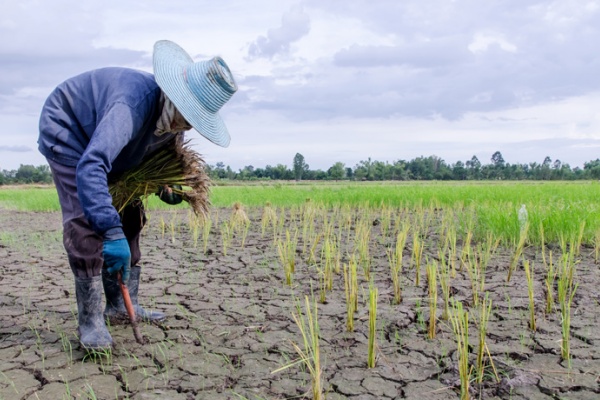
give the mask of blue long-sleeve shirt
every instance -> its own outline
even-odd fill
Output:
[[[122,224],[108,191],[109,176],[115,176],[140,164],[144,157],[171,141],[176,134],[169,133],[159,136],[155,135],[156,122],[161,112],[159,102],[161,91],[151,74],[131,69],[111,67],[87,72],[69,79],[58,86],[47,99],[41,113],[40,122],[39,150],[45,157],[58,163],[76,168],[77,192],[85,215],[94,231],[105,237],[121,231]]]

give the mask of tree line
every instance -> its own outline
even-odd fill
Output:
[[[586,162],[583,167],[571,168],[569,164],[546,157],[542,163],[511,164],[505,161],[501,153],[497,151],[492,156],[489,163],[483,165],[475,155],[465,162],[460,161],[450,164],[435,155],[427,157],[421,156],[409,161],[398,160],[391,163],[369,159],[361,161],[352,168],[341,162],[336,162],[326,170],[310,168],[302,154],[298,153],[293,158],[291,168],[280,163],[275,166],[268,165],[263,168],[259,168],[249,165],[236,171],[220,162],[215,165],[206,165],[206,171],[213,180],[227,179],[234,180],[341,180],[368,181],[397,180],[561,180],[600,179],[600,159]],[[1,170],[0,175],[0,185],[38,183],[52,183],[52,176],[48,165],[22,165],[16,170]]]
[[[361,161],[352,168],[341,162],[335,162],[328,170],[310,169],[302,154],[298,153],[294,157],[291,169],[281,163],[274,166],[268,165],[263,168],[256,168],[250,165],[236,171],[221,163],[206,166],[211,179],[250,180],[327,180],[379,181],[388,180],[561,180],[600,179],[600,158],[584,163],[584,167],[571,168],[569,164],[546,157],[542,163],[511,164],[505,161],[501,153],[497,151],[492,156],[489,163],[483,165],[475,155],[465,162],[459,161],[450,165],[435,155],[427,157],[421,156],[409,161],[398,160],[391,163],[369,159]]]

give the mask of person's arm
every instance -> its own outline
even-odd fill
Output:
[[[78,194],[85,216],[94,231],[105,238],[115,239],[121,236],[117,233],[122,226],[117,210],[112,206],[112,199],[108,190],[108,175],[112,168],[113,162],[142,126],[143,120],[126,104],[118,103],[113,105],[98,124],[90,141],[77,166],[76,174]]]
[[[112,164],[123,149],[141,128],[143,121],[130,107],[124,104],[117,103],[109,110],[98,124],[90,141],[77,166],[76,176],[78,195],[85,216],[94,231],[103,237],[104,245],[103,256],[109,272],[113,273],[123,270],[123,281],[127,281],[129,277],[130,263],[130,250],[123,231],[119,214],[112,204],[112,199],[108,190],[108,174],[112,168]]]

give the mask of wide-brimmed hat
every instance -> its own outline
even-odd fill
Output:
[[[166,40],[155,42],[153,56],[153,67],[156,82],[165,94],[174,104],[177,109],[190,124],[203,136],[214,143],[226,148],[230,142],[230,137],[227,129],[218,112],[237,90],[237,85],[226,63],[219,57],[215,57],[209,60],[196,62],[179,46],[173,42]]]

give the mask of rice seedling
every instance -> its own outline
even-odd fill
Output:
[[[409,226],[405,224],[402,229],[397,233],[395,245],[392,252],[391,248],[387,250],[388,262],[389,262],[393,288],[394,293],[393,304],[400,304],[402,300],[401,274],[402,270],[402,266],[403,252],[408,234]]]
[[[320,242],[323,237],[323,233],[320,233],[315,235],[312,239],[309,251],[309,254],[307,262],[308,264],[312,264],[317,261],[316,260],[317,248]]]
[[[574,281],[575,263],[573,259],[574,250],[572,245],[570,251],[564,254],[558,274],[557,287],[557,297],[559,305],[561,317],[561,359],[568,362],[569,368],[571,363],[570,342],[571,308],[573,299],[578,286]]]
[[[340,268],[339,265],[339,251],[338,251],[335,239],[328,236],[325,240],[321,251],[322,257],[321,257],[326,280],[326,284],[327,290],[332,290],[333,286],[333,274],[334,272],[338,273]]]
[[[593,242],[594,244],[594,260],[596,264],[598,264],[600,256],[600,229],[596,229]]]
[[[357,309],[358,301],[358,291],[357,268],[357,264],[355,258],[351,257],[348,263],[344,263],[343,266],[344,281],[346,304],[346,326],[348,331],[350,332],[354,331],[354,315]]]
[[[534,287],[534,266],[530,264],[528,260],[525,260],[523,264],[526,276],[528,290],[529,306],[529,321],[528,325],[530,330],[534,332],[537,330],[536,324],[535,313]]]
[[[382,205],[381,209],[380,218],[380,223],[381,235],[384,240],[387,236],[388,232],[390,228],[391,220],[391,218],[393,211],[392,207],[386,206],[387,205]]]
[[[444,303],[441,319],[445,321],[449,319],[450,313],[450,268],[444,256],[443,251],[440,250],[439,255],[440,261],[438,265],[439,267],[438,274],[443,297]]]
[[[262,213],[261,222],[261,236],[264,237],[267,226],[271,226],[272,230],[274,231],[276,227],[278,218],[277,219],[277,214],[270,202],[266,202]]]
[[[413,263],[415,267],[415,285],[418,286],[420,285],[420,270],[422,257],[424,248],[424,244],[420,237],[419,231],[413,231],[413,242],[412,257]]]
[[[357,224],[356,229],[355,244],[355,248],[358,253],[358,261],[362,267],[365,277],[367,281],[371,278],[370,274],[371,264],[369,249],[370,240],[371,232],[371,227],[368,222],[366,218],[362,218]]]
[[[523,252],[527,239],[528,232],[529,228],[529,223],[525,223],[523,227],[520,229],[518,242],[516,246],[515,252],[511,260],[510,264],[507,278],[507,282],[509,282]]]
[[[299,357],[299,359],[272,372],[277,373],[298,364],[302,364],[309,373],[311,377],[312,395],[312,400],[321,400],[323,396],[322,370],[320,356],[320,346],[319,342],[320,338],[318,318],[318,310],[317,303],[313,301],[314,309],[313,311],[307,295],[305,297],[305,310],[304,315],[299,304],[296,305],[296,312],[291,314],[300,331],[302,338],[302,347],[294,342],[291,343]]]
[[[547,315],[552,312],[554,308],[554,284],[556,276],[556,272],[555,272],[553,263],[552,250],[548,254],[548,258],[547,271],[545,279],[546,293],[546,304],[545,311]]]
[[[368,353],[367,368],[374,368],[376,363],[376,355],[375,351],[376,345],[376,337],[377,315],[378,290],[376,286],[375,286],[372,281],[369,287],[369,325],[368,348]]]
[[[492,301],[489,297],[489,293],[486,292],[485,296],[479,306],[479,316],[478,327],[479,339],[476,362],[475,366],[476,380],[477,383],[481,384],[483,380],[485,371],[484,360],[486,348],[487,350],[486,340],[489,318],[491,314],[492,306]],[[493,363],[491,356],[489,357],[490,363]]]
[[[585,228],[586,223],[584,220],[580,225],[579,230],[576,241],[574,245],[575,249],[574,256],[577,257],[580,255],[581,244],[582,244]]]
[[[278,254],[281,262],[284,269],[285,279],[286,284],[291,286],[292,282],[293,273],[295,272],[295,262],[297,243],[297,229],[292,237],[289,231],[290,230],[286,230],[285,240],[278,240],[277,245]]]
[[[203,249],[203,253],[206,254],[208,250],[208,243],[210,235],[210,231],[212,226],[212,222],[211,218],[208,216],[202,220],[202,229]]]
[[[436,264],[428,261],[426,267],[426,272],[428,284],[429,298],[429,310],[430,314],[428,330],[428,339],[434,339],[436,335],[437,305],[438,294],[437,285],[437,268],[438,268]]]
[[[469,325],[469,319],[467,310],[464,310],[462,303],[458,301],[453,301],[453,311],[451,314],[450,319],[457,344],[458,366],[460,381],[460,396],[461,400],[469,400],[470,398],[469,390],[471,370],[469,363],[469,335],[468,331]]]
[[[451,275],[453,278],[456,277],[456,270],[457,248],[457,233],[455,227],[451,224],[447,232],[448,256]]]
[[[227,256],[228,249],[232,239],[232,230],[229,222],[223,222],[221,226],[222,251],[224,256]]]
[[[461,252],[460,261],[461,261],[460,266],[460,271],[466,266],[472,253],[471,244],[473,238],[473,234],[472,227],[469,227],[465,238]]]
[[[541,251],[542,261],[545,266],[546,264],[546,250],[545,237],[544,230],[543,221],[540,221],[539,226],[539,233],[541,245],[540,244]]]

